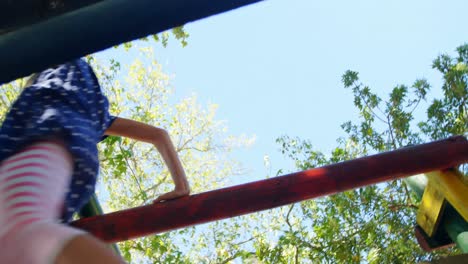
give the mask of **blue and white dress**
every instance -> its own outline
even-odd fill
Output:
[[[46,70],[40,73],[32,85],[24,89],[11,108],[0,129],[0,163],[26,146],[34,142],[46,139],[59,138],[63,139],[74,160],[74,168],[69,190],[67,190],[62,220],[69,223],[73,214],[82,208],[89,200],[94,191],[99,168],[97,145],[102,139],[105,131],[116,118],[108,113],[109,104],[107,98],[102,93],[97,79],[92,69],[85,61],[79,59]]]

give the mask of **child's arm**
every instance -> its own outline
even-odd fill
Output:
[[[158,150],[166,163],[175,185],[175,189],[158,197],[155,201],[156,202],[178,198],[184,196],[189,195],[190,189],[185,173],[182,166],[168,133],[163,129],[159,128],[136,121],[118,117],[106,131],[105,134],[108,135],[122,136],[153,144]]]

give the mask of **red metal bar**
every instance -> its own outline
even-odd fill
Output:
[[[212,221],[228,218],[331,194],[360,187],[431,171],[444,169],[468,162],[468,141],[462,135],[443,140],[361,158],[296,173],[193,195],[189,197],[158,204],[143,206],[99,216],[82,219],[72,223],[73,226],[87,230],[103,240],[110,242],[124,241],[130,239]]]

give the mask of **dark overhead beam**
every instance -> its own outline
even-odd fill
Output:
[[[58,15],[75,10],[80,8],[104,0],[13,0],[0,0],[0,34],[16,30],[22,27],[27,26]]]
[[[13,80],[44,69],[47,67],[90,54],[113,46],[149,35],[161,32],[193,21],[224,12],[246,5],[262,1],[261,0],[128,0],[106,0],[47,20],[0,36],[0,84]]]

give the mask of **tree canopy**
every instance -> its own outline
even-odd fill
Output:
[[[441,55],[434,60],[432,67],[443,75],[443,98],[434,99],[426,109],[427,117],[421,120],[416,119],[414,114],[417,107],[422,107],[431,86],[425,79],[418,79],[410,86],[398,85],[391,89],[387,99],[383,99],[369,87],[359,81],[359,73],[347,70],[342,79],[345,88],[353,90],[354,104],[360,115],[360,123],[346,122],[341,126],[348,136],[338,139],[337,146],[327,155],[320,151],[314,149],[312,141],[284,136],[278,139],[283,152],[296,162],[298,169],[307,169],[371,154],[390,150],[456,135],[468,135],[468,115],[467,106],[468,94],[467,83],[468,44],[457,47],[457,56]],[[314,252],[309,258],[325,263],[414,263],[456,253],[457,249],[443,250],[430,253],[423,252],[416,243],[413,231],[415,216],[420,200],[410,190],[403,180],[366,187],[303,203],[299,207],[298,214],[303,216],[303,220],[281,237],[289,237],[287,245],[297,247],[297,252]],[[315,242],[315,253],[310,247],[295,241],[304,241]],[[466,176],[467,170],[466,164],[459,167]],[[279,250],[285,245],[277,244]],[[292,258],[283,261],[291,262]]]

